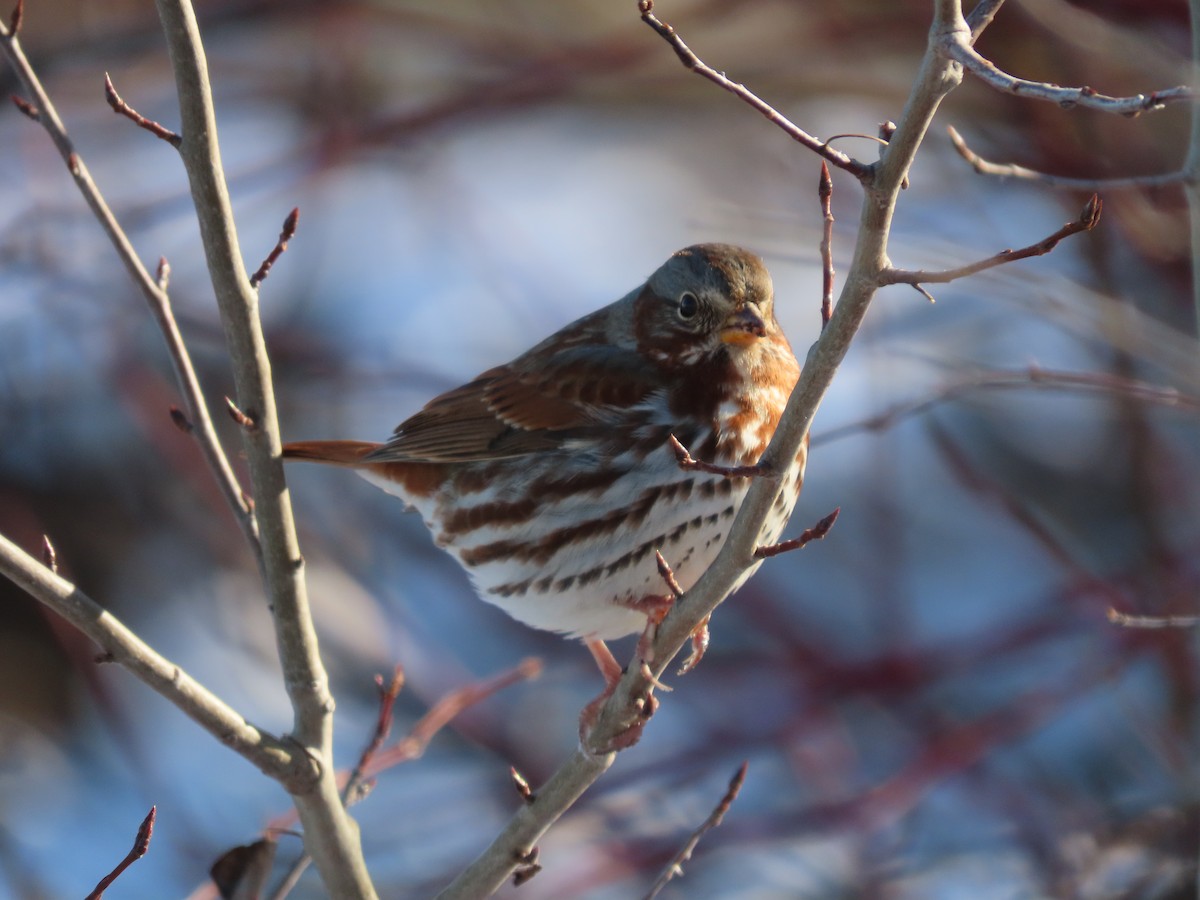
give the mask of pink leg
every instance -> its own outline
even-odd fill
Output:
[[[623,670],[602,640],[586,639],[585,644],[596,662],[605,681],[605,687],[601,694],[587,704],[581,712],[580,721],[580,740],[586,744],[586,737],[596,723],[600,711],[604,704],[614,692],[616,686],[623,674]],[[601,752],[612,752],[625,749],[636,743],[640,738],[645,722],[657,708],[657,699],[651,694],[647,694],[641,710],[642,718],[617,735]]]

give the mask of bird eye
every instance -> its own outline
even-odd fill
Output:
[[[685,292],[680,295],[679,300],[678,313],[681,319],[690,319],[694,317],[699,310],[699,302],[696,296],[691,292]]]

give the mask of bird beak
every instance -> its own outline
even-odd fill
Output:
[[[747,345],[766,335],[766,326],[759,314],[748,305],[743,305],[734,312],[725,322],[720,333],[721,342],[742,346]]]

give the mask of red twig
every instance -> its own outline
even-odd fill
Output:
[[[773,477],[773,473],[757,464],[748,466],[722,466],[697,460],[692,457],[686,447],[672,434],[669,438],[670,445],[681,468],[687,470],[699,471],[722,476],[727,478],[744,477]]]
[[[823,288],[821,306],[821,314],[822,330],[827,326],[832,316],[832,300],[834,277],[834,271],[832,259],[832,233],[835,220],[831,210],[832,182],[827,163],[822,161],[818,190],[823,222],[823,234],[819,249],[822,262]]]
[[[861,180],[867,178],[873,170],[870,166],[832,148],[827,141],[822,141],[804,131],[743,85],[733,81],[704,63],[686,44],[672,26],[659,20],[653,13],[653,0],[639,0],[638,5],[642,20],[670,45],[686,68],[728,91],[759,112],[794,140],[821,156],[831,164],[850,173]]]
[[[140,825],[132,848],[123,860],[106,876],[102,879],[85,900],[99,900],[107,888],[134,862],[144,856],[149,847],[156,815],[156,807],[152,806],[149,812]]]
[[[659,876],[646,896],[646,900],[653,900],[673,878],[682,875],[682,865],[690,859],[696,847],[705,834],[718,826],[738,796],[746,776],[748,763],[744,761],[730,780],[727,790],[708,818],[694,831],[681,849],[671,860]]]
[[[34,104],[16,94],[13,94],[9,97],[16,107],[25,115],[32,120],[36,122],[40,121],[40,112]]]
[[[402,666],[396,665],[391,680],[385,685],[382,676],[376,676],[376,682],[379,692],[379,711],[374,732],[370,741],[363,751],[358,762],[350,775],[343,793],[344,802],[349,805],[361,798],[361,788],[365,779],[365,773],[372,760],[390,734],[392,726],[395,702],[404,685],[404,672]]]
[[[364,776],[369,777],[393,766],[418,757],[422,754],[432,737],[453,719],[466,709],[488,698],[507,687],[521,681],[538,677],[541,672],[541,661],[535,658],[528,658],[514,668],[488,679],[452,692],[441,699],[415,724],[409,735],[390,747],[376,754],[364,768]]]
[[[242,412],[236,404],[227,395],[224,398],[226,404],[227,410],[234,421],[241,426],[249,430],[256,428],[256,423],[253,418]]]
[[[9,35],[10,39],[18,36],[23,19],[24,9],[24,0],[17,0],[16,4],[11,15],[9,25]]]
[[[938,271],[908,270],[887,268],[880,275],[880,285],[905,284],[912,286],[932,301],[933,297],[920,286],[927,283],[947,283],[1004,264],[1049,253],[1066,237],[1093,229],[1099,222],[1102,209],[1102,201],[1098,195],[1093,194],[1077,218],[1041,241],[1016,250],[1006,249],[986,259],[957,268]]]
[[[279,238],[274,247],[250,279],[251,286],[256,288],[264,281],[272,267],[286,249],[289,241],[295,235],[298,223],[299,209],[294,207],[285,220]]]
[[[109,75],[105,72],[105,96],[108,103],[115,113],[131,120],[140,127],[177,148],[181,147],[182,139],[180,135],[157,122],[144,117],[126,103],[117,93]]]
[[[820,520],[813,526],[807,529],[797,538],[770,545],[763,546],[756,549],[754,554],[756,558],[763,559],[768,558],[804,547],[807,543],[824,538],[828,533],[836,521],[840,513],[840,506]]]

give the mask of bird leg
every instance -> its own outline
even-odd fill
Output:
[[[580,721],[580,741],[586,747],[586,737],[597,722],[601,708],[612,695],[623,674],[623,670],[605,644],[598,639],[586,639],[585,643],[605,680],[605,687],[601,694],[587,704],[581,712]],[[658,705],[657,700],[649,690],[643,698],[639,698],[639,718],[614,737],[605,747],[596,749],[602,753],[619,751],[632,746],[639,741],[646,721],[653,715]]]

